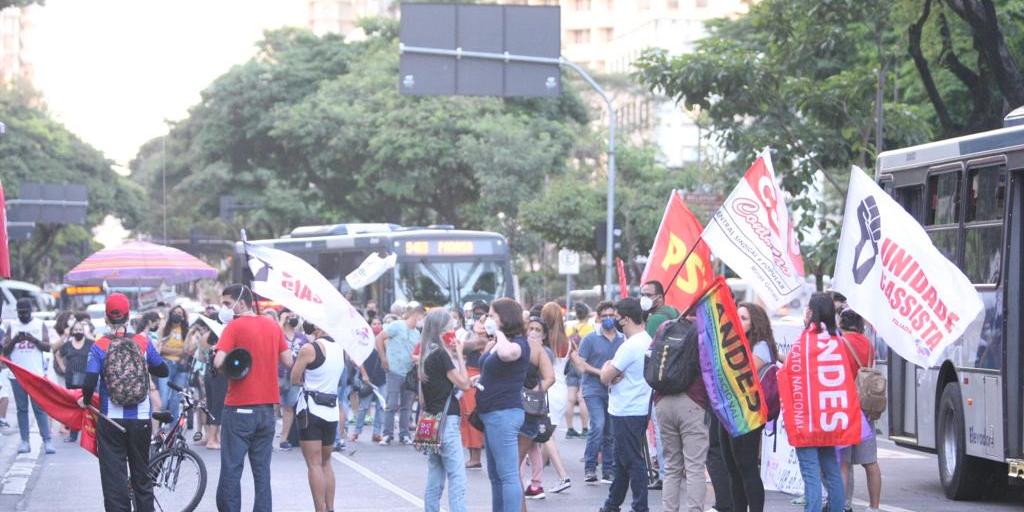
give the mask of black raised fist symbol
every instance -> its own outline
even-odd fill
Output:
[[[881,220],[876,202],[873,196],[867,196],[860,204],[857,209],[857,219],[859,224],[861,239],[855,249],[855,255],[853,269],[853,274],[856,284],[862,284],[874,265],[879,252],[878,243],[881,236]],[[869,242],[871,246],[870,255],[864,249]]]

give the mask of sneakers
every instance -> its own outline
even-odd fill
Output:
[[[411,445],[412,441],[411,437],[407,436],[402,436],[400,439],[400,444],[405,445]]]
[[[287,451],[291,449],[293,447],[292,446],[289,442],[285,441],[279,444],[279,448],[283,451]]]
[[[17,453],[21,454],[22,453],[29,453],[30,451],[30,445],[28,441],[22,441],[19,446]]]
[[[393,440],[392,436],[388,435],[383,437],[377,442],[381,446],[386,446],[391,444]]]
[[[45,440],[44,443],[44,450],[46,454],[55,454],[56,450],[51,440]]]
[[[379,434],[373,434],[371,439],[373,443],[379,443],[383,438],[383,436]]]
[[[556,493],[560,493],[570,488],[572,484],[571,483],[571,479],[567,477],[564,479],[557,482],[555,486],[551,490],[551,492]]]
[[[5,420],[4,419],[0,419],[0,428],[10,428],[10,424]]]
[[[526,499],[532,499],[537,500],[546,498],[544,491],[542,487],[530,485],[525,491],[524,495]]]
[[[589,434],[589,429],[584,427],[580,433],[581,438],[587,438]]]
[[[609,474],[603,474],[600,481],[603,484],[612,484],[613,482],[613,476]]]
[[[585,474],[584,482],[590,484],[596,483],[598,482],[598,478],[595,471],[590,471]]]
[[[566,439],[577,439],[581,437],[581,434],[578,432],[573,428],[569,428],[565,436]]]
[[[661,479],[657,479],[650,481],[648,486],[648,490],[662,490],[663,488],[663,483]]]

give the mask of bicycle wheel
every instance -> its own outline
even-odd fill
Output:
[[[153,482],[155,510],[166,512],[176,511],[190,512],[196,509],[204,494],[207,481],[206,467],[201,457],[193,451],[185,447],[176,447],[170,451],[161,453],[149,463],[150,476]]]

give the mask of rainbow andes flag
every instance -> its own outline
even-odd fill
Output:
[[[733,438],[761,428],[767,421],[768,409],[754,363],[750,345],[742,328],[734,301],[724,278],[719,276],[695,307],[696,323],[698,333],[699,353],[703,379],[709,399],[709,406]]]

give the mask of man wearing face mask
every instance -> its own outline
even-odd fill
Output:
[[[8,323],[6,328],[3,354],[13,362],[37,375],[44,375],[44,353],[51,350],[49,330],[41,320],[32,317],[32,299],[22,298],[17,301],[17,321]],[[16,405],[19,431],[21,442],[17,453],[26,453],[30,452],[29,435],[29,419],[28,412],[30,399],[47,455],[55,453],[55,449],[51,441],[48,415],[28,396],[28,394],[13,377],[10,382]]]
[[[602,461],[603,468],[601,480],[606,483],[611,483],[614,470],[614,456],[613,433],[608,410],[608,387],[600,381],[600,370],[607,361],[611,360],[626,338],[617,330],[615,315],[616,311],[613,303],[606,301],[597,305],[597,311],[600,329],[585,336],[581,342],[578,350],[570,353],[570,358],[581,375],[582,394],[589,413],[589,427],[585,452],[585,482],[592,484],[598,481],[597,466],[599,454]]]
[[[412,440],[410,432],[411,408],[415,393],[404,388],[406,376],[414,367],[412,355],[414,349],[420,341],[420,332],[425,314],[425,309],[420,303],[413,301],[407,305],[402,319],[389,323],[376,338],[376,348],[382,364],[387,372],[385,401],[384,436],[380,442],[382,446],[390,444],[394,440],[395,413],[399,411],[399,439],[402,444],[411,444]]]
[[[640,305],[646,319],[645,328],[648,334],[653,338],[661,324],[668,320],[673,320],[679,317],[679,312],[674,308],[665,304],[664,288],[659,281],[653,280],[644,284],[641,289]]]
[[[253,293],[246,285],[234,284],[223,290],[221,299],[222,307],[217,317],[226,325],[217,344],[214,365],[218,370],[223,369],[228,354],[239,347],[248,351],[251,357],[251,368],[243,378],[229,380],[221,426],[221,461],[216,500],[218,511],[239,512],[242,504],[240,481],[246,458],[250,460],[255,490],[253,511],[258,512],[273,510],[270,467],[275,431],[274,407],[280,400],[276,376],[279,362],[290,369],[293,362],[291,351],[278,324],[271,318],[255,314]]]

